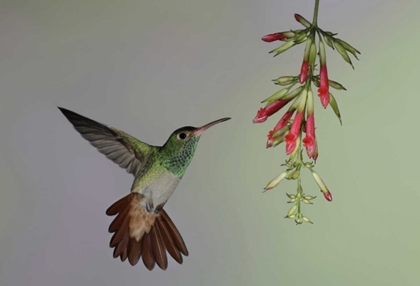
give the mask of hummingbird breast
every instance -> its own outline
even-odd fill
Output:
[[[148,172],[143,175],[136,178],[133,184],[132,192],[136,192],[142,194],[147,200],[150,205],[154,208],[159,207],[163,207],[170,197],[176,188],[179,183],[181,179],[177,177],[172,173],[156,164],[150,168]]]

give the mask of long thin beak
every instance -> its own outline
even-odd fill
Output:
[[[227,117],[225,118],[219,119],[211,122],[199,128],[195,131],[194,130],[194,135],[198,135],[200,134],[212,126],[217,124],[231,119],[232,118]]]

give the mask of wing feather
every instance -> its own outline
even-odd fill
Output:
[[[64,115],[81,135],[84,138],[101,153],[124,169],[129,173],[134,175],[138,174],[141,168],[152,153],[157,147],[149,145],[124,132],[124,131],[102,124],[64,108],[58,107]]]

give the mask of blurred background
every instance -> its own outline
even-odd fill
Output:
[[[279,89],[270,80],[283,75],[298,75],[305,46],[299,46],[274,59],[267,53],[281,43],[266,44],[260,40],[263,35],[302,27],[293,18],[294,12],[312,20],[314,1],[266,0],[163,1],[35,0],[1,0],[0,16],[0,285],[68,286],[81,285],[332,285],[420,285],[420,209],[418,137],[420,98],[417,85],[420,72],[419,1],[348,1],[321,0],[318,22],[321,28],[331,31],[363,52],[353,71],[334,50],[326,49],[330,78],[343,84],[349,90],[333,92],[339,104],[343,119],[342,127],[330,108],[324,111],[316,100],[317,135],[320,153],[316,167],[333,194],[333,203],[326,202],[308,173],[304,176],[303,186],[306,193],[318,196],[313,205],[302,209],[315,223],[299,226],[284,217],[289,207],[285,193],[295,192],[295,184],[287,182],[262,195],[263,186],[283,169],[279,165],[285,161],[284,146],[265,150],[266,134],[278,122],[281,112],[262,124],[251,124],[261,101]],[[101,122],[120,128],[150,144],[161,145],[175,128],[187,125],[199,126],[217,118],[232,116],[232,120],[211,129],[203,135],[193,160],[183,180],[165,208],[182,234],[190,253],[181,266],[171,260],[167,272],[156,268],[150,273],[140,262],[135,268],[112,257],[107,229],[112,219],[104,211],[115,201],[129,192],[133,178],[90,146],[72,127],[55,106],[61,106]]]

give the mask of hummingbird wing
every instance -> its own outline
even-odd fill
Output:
[[[81,135],[84,138],[101,153],[121,167],[126,169],[127,172],[136,176],[139,172],[149,156],[157,147],[149,145],[141,141],[119,129],[102,124],[69,110],[59,107],[58,107],[64,115]]]

